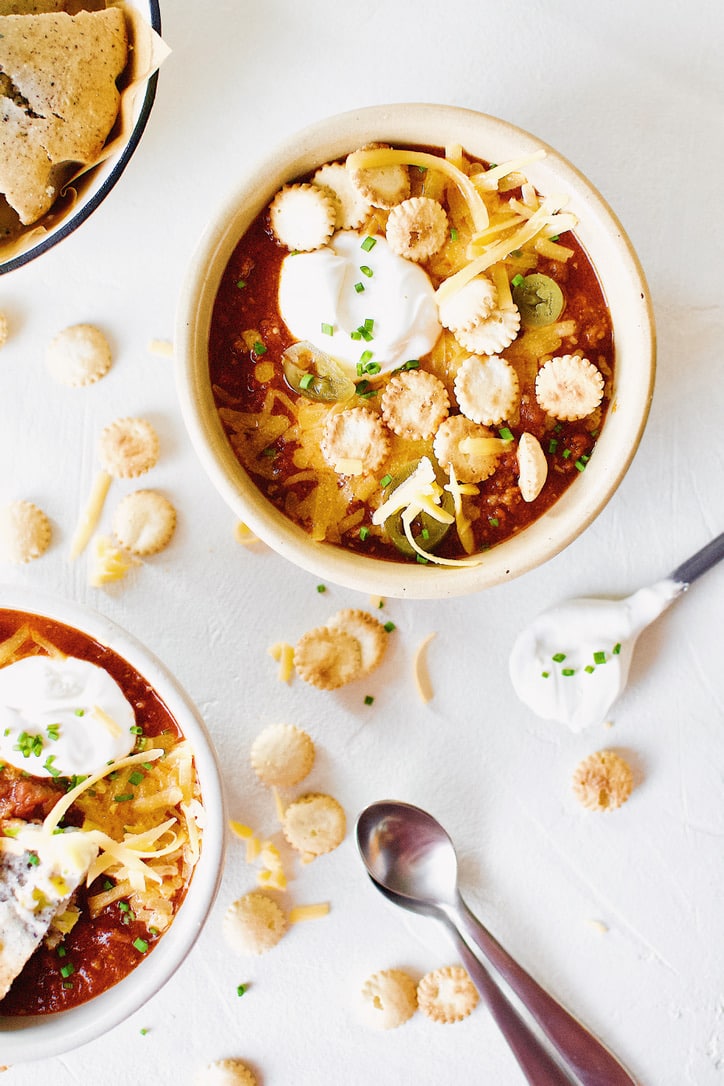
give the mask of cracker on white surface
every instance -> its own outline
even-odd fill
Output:
[[[51,376],[60,383],[72,387],[81,387],[95,382],[104,376],[110,368],[112,360],[110,344],[104,334],[95,326],[83,323],[65,328],[56,335],[47,348],[46,363]]]
[[[224,915],[222,926],[224,937],[232,948],[244,954],[259,955],[269,950],[277,944],[287,930],[287,923],[284,913],[276,901],[267,894],[260,891],[251,891],[230,905]]]
[[[223,1059],[212,1062],[196,1074],[194,1081],[194,1086],[257,1086],[257,1078],[248,1066],[239,1059]]]
[[[170,541],[174,531],[176,522],[176,511],[171,502],[157,491],[147,490],[139,490],[126,495],[119,504],[114,513],[112,523],[113,531],[120,544],[133,554],[143,556],[157,553],[166,547]]]
[[[386,1030],[399,1027],[411,1018],[417,1009],[417,984],[409,974],[401,970],[387,969],[372,974],[364,983],[361,990],[362,1002],[361,1008],[364,1021],[375,1028]]]
[[[459,1021],[468,1016],[477,1005],[479,998],[478,993],[465,969],[461,966],[445,966],[428,973],[420,980],[417,990],[418,1004],[421,1011],[428,1017],[434,1021],[447,1024]]]
[[[148,471],[156,464],[159,454],[159,438],[153,426],[146,419],[125,417],[118,419],[106,426],[100,436],[98,446],[99,459],[104,470],[114,478],[135,478]]]
[[[52,533],[50,523],[45,513],[33,503],[23,500],[16,500],[0,509],[0,559],[16,564],[24,564],[41,556],[47,549],[50,543]]]
[[[287,806],[284,813],[283,832],[290,845],[301,854],[304,861],[308,862],[337,848],[343,840],[346,832],[346,819],[344,810],[334,798],[325,794],[311,793],[301,797]]]
[[[250,756],[253,769],[261,781],[268,786],[289,787],[299,783],[310,771],[314,762],[315,748],[310,736],[303,730],[293,725],[282,723],[268,725],[256,738],[252,744]]]

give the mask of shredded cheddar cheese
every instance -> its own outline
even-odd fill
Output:
[[[94,481],[88,501],[80,516],[79,521],[71,542],[70,558],[75,559],[83,552],[99,520],[112,479],[106,471],[100,471]]]
[[[436,633],[432,632],[418,645],[414,659],[413,668],[413,672],[417,689],[421,700],[426,703],[433,699],[433,690],[427,666],[427,649],[430,643],[435,638]]]
[[[329,914],[330,910],[330,906],[329,902],[320,902],[322,903],[295,906],[289,911],[288,918],[288,922],[292,924],[320,918]]]

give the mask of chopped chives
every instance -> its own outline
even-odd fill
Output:
[[[237,280],[236,285],[238,289],[244,289],[247,285],[245,280],[241,279]]]
[[[366,252],[370,252],[374,247],[376,243],[375,237],[367,236],[361,244],[361,248]]]
[[[620,654],[622,648],[621,643],[616,643],[613,648],[612,651],[613,654],[616,655]]]
[[[353,340],[358,341],[362,339],[362,334],[358,331],[354,331],[350,333],[350,338]]]
[[[548,450],[551,455],[555,453],[558,446],[558,439],[552,438],[549,442]]]
[[[562,676],[571,676],[575,674],[575,669],[571,668],[563,668],[561,672]]]
[[[74,972],[74,967],[72,963],[68,962],[61,967],[60,971],[62,978],[67,978],[71,976]]]
[[[366,695],[364,699],[365,706],[366,705],[372,705],[374,701],[374,697],[370,695]]]
[[[314,378],[313,374],[307,373],[302,376],[299,383],[301,389],[308,389],[313,382]]]
[[[159,935],[159,930],[155,927],[151,926],[148,930],[151,935],[155,937]]]
[[[488,517],[489,524],[493,527],[499,527],[499,517],[495,516]]]
[[[123,912],[130,912],[130,906],[127,902],[123,901],[119,901],[118,906],[119,910]]]
[[[416,554],[416,560],[418,564],[428,564],[428,559],[423,556],[419,554]]]
[[[362,327],[368,331],[372,331],[374,327],[374,319],[366,318]]]
[[[62,988],[65,990],[71,990],[75,987],[72,981],[67,980],[62,983]]]
[[[366,367],[371,360],[373,356],[373,352],[369,350],[365,350],[360,357],[360,365]]]
[[[144,780],[144,776],[141,772],[137,771],[133,771],[129,776],[128,780],[129,784],[136,785],[140,784]]]
[[[134,799],[134,793],[122,793],[114,796],[114,801],[118,803],[126,802],[130,801]]]
[[[384,488],[388,486],[392,480],[392,478],[389,474],[385,474],[380,480],[380,486]]]
[[[410,359],[404,363],[402,369],[407,370],[419,369],[420,365],[419,360],[415,359]]]
[[[396,627],[393,621],[389,621],[383,625],[386,632],[391,632],[395,630]]]
[[[595,671],[595,667],[592,665],[587,665],[584,669],[585,672],[589,674],[593,673]]]
[[[354,284],[354,289],[356,293],[360,293],[364,292],[365,288],[363,283],[360,281]]]
[[[374,361],[366,363],[365,369],[368,374],[373,375],[378,375],[381,371],[381,367],[379,363]]]
[[[265,354],[267,351],[267,349],[263,342],[260,341],[256,341],[253,346],[253,351],[255,355],[259,356]]]
[[[579,459],[575,461],[575,466],[579,472],[585,471],[586,463],[583,459],[579,458]]]
[[[326,586],[323,584],[318,584],[316,589],[319,594],[326,592]]]
[[[247,992],[247,986],[244,984],[239,984],[236,990],[238,998],[242,996]]]
[[[371,268],[366,265],[362,265],[359,269],[362,274],[369,278],[373,277],[373,272]]]
[[[103,884],[103,889],[107,891],[107,890],[111,890],[115,884],[109,879],[106,879]]]
[[[519,273],[512,279],[511,284],[512,286],[517,287],[524,283],[524,277]]]
[[[427,528],[423,528],[421,534],[422,538],[426,540],[428,540],[430,534],[428,529]]]
[[[38,854],[36,852],[30,851],[28,854],[28,863],[33,866],[37,866],[40,862]]]
[[[133,946],[141,953],[146,953],[149,945],[147,941],[139,937],[133,941]]]
[[[563,458],[567,459],[570,458],[571,454],[571,450],[569,449],[564,449],[562,454]]]
[[[369,532],[369,528],[365,526],[361,526],[359,533],[359,540],[364,541],[368,538]]]
[[[67,953],[66,949],[63,945],[59,945],[56,952],[58,957],[61,958],[65,957]]]
[[[561,236],[557,234],[550,237],[549,240],[553,242],[557,242]]]
[[[558,663],[563,662],[566,658],[566,653],[557,653],[552,656],[553,661]]]
[[[508,427],[501,427],[499,431],[500,438],[504,441],[509,442],[514,440],[514,435]]]
[[[144,1027],[139,1030],[141,1036],[145,1036],[149,1033],[149,1029]]]
[[[548,671],[544,671],[541,673],[541,677],[546,678],[550,677],[550,673]]]
[[[595,651],[593,654],[594,663],[598,665],[606,663],[606,655],[605,651]]]
[[[139,735],[143,733],[143,728],[139,725],[132,725],[129,730],[133,734]]]
[[[334,334],[334,326],[331,324],[322,322],[321,326],[321,330],[323,334],[331,336]]]
[[[456,227],[451,227],[450,232],[450,240],[454,242],[458,240],[458,231]]]

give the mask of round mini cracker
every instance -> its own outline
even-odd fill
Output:
[[[110,368],[112,360],[110,344],[103,333],[95,326],[88,324],[77,324],[66,328],[57,334],[48,346],[46,353],[46,365],[52,377],[60,383],[70,387],[79,387],[94,383],[104,376]]]
[[[337,848],[344,839],[346,832],[346,817],[343,808],[332,796],[319,793],[307,793],[290,804],[285,809],[282,827],[285,837],[290,845],[301,854],[304,862],[308,862]]]
[[[223,917],[222,928],[224,937],[231,947],[243,954],[254,955],[261,955],[275,946],[287,930],[287,920],[282,910],[276,901],[267,894],[260,891],[251,891],[232,903],[227,909]]]
[[[0,559],[16,564],[24,564],[41,556],[47,549],[50,543],[52,534],[50,522],[44,512],[31,502],[24,500],[16,500],[0,509]]]
[[[348,608],[339,611],[328,621],[327,627],[332,630],[342,632],[354,638],[359,643],[361,654],[361,669],[360,676],[369,674],[380,664],[388,644],[388,634],[383,625],[371,615],[359,609]]]
[[[112,521],[113,532],[121,545],[133,554],[143,556],[154,554],[164,549],[170,541],[176,525],[176,511],[170,501],[158,492],[150,490],[139,490],[126,495],[118,505],[114,513]]]
[[[401,437],[411,439],[427,439],[433,436],[439,426],[448,415],[450,405],[448,392],[442,382],[432,373],[422,370],[410,370],[401,372],[391,377],[382,394],[380,404],[382,417],[388,428]]]
[[[428,973],[420,981],[417,988],[418,1007],[427,1017],[434,1021],[447,1024],[459,1021],[468,1016],[477,1005],[479,998],[478,993],[465,969],[461,966],[445,966]]]
[[[98,444],[98,453],[103,469],[114,478],[135,478],[150,470],[157,462],[159,454],[159,438],[153,426],[146,419],[126,417],[116,420],[105,427],[100,436]]]
[[[250,755],[252,767],[262,783],[271,787],[289,787],[298,783],[307,776],[313,766],[315,755],[314,744],[307,733],[293,725],[281,723],[268,725],[256,738],[252,744]]]
[[[294,650],[294,666],[301,679],[319,689],[326,690],[336,689],[357,678],[362,674],[362,653],[360,643],[350,634],[324,626],[307,631],[298,641]]]
[[[574,793],[581,804],[589,810],[606,811],[617,809],[627,801],[633,789],[633,773],[628,763],[613,750],[603,750],[590,755],[578,764],[574,772],[572,781]]]
[[[414,979],[404,971],[395,969],[387,969],[372,974],[364,983],[361,990],[362,1002],[361,1006],[362,1016],[365,1022],[375,1028],[385,1030],[396,1028],[408,1021],[414,1014],[417,1008],[417,985]]]
[[[474,422],[461,414],[449,415],[437,430],[433,444],[435,455],[441,467],[446,470],[452,465],[459,483],[479,483],[490,477],[496,470],[500,457],[496,454],[463,452],[460,446],[465,438],[490,438],[494,436],[488,429]]]
[[[194,1079],[194,1086],[257,1086],[258,1080],[249,1067],[242,1060],[232,1058],[214,1061],[197,1073]]]

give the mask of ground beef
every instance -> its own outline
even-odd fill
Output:
[[[6,765],[0,773],[0,822],[16,818],[28,821],[39,821],[46,817],[65,789],[50,778],[25,777],[18,771]]]

